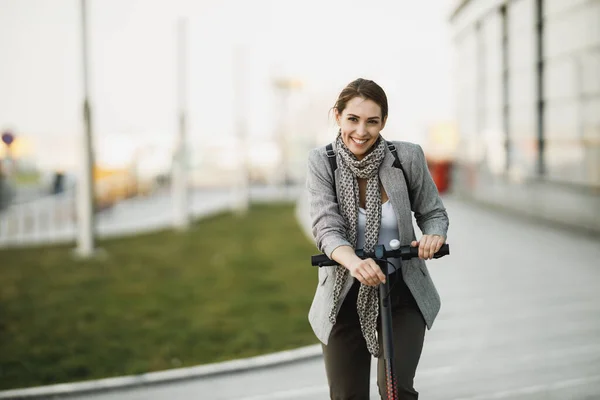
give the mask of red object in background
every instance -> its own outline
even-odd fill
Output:
[[[450,184],[450,178],[452,162],[448,161],[436,161],[432,160],[428,162],[428,166],[434,182],[436,185],[439,193],[442,194],[446,192],[449,188]]]

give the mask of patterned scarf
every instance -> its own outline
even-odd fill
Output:
[[[342,141],[341,135],[337,136],[336,143],[340,172],[340,189],[339,204],[341,213],[345,219],[348,227],[348,240],[355,248],[357,244],[358,210],[359,206],[359,190],[357,178],[367,179],[366,198],[366,204],[365,251],[373,251],[378,242],[381,217],[381,195],[378,174],[379,168],[385,156],[385,141],[381,136],[372,149],[362,160],[358,160]],[[377,287],[361,284],[357,300],[357,311],[363,335],[369,352],[376,358],[379,354],[379,346],[376,335],[377,321],[379,310],[378,291]],[[333,306],[329,316],[330,322],[335,324],[337,311],[341,292],[350,274],[347,268],[338,265],[336,273],[333,296]]]

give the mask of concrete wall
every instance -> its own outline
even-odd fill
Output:
[[[456,112],[461,138],[454,174],[453,191],[462,196],[533,216],[590,231],[600,233],[600,23],[600,0],[471,0],[462,2],[452,19],[456,65],[455,83],[457,106]]]

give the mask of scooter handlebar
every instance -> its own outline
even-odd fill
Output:
[[[404,260],[407,260],[418,257],[418,247],[406,246],[400,246],[399,248],[390,250],[385,249],[384,258],[400,258]],[[330,259],[324,254],[317,255],[311,256],[311,265],[322,267],[339,265],[336,261]],[[434,254],[433,258],[439,258],[449,254],[449,244],[443,244],[439,251]],[[365,252],[361,249],[357,249],[355,252],[361,259],[372,258],[376,258],[375,253],[373,252]]]

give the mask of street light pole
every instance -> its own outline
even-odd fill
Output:
[[[85,133],[83,137],[83,148],[79,182],[77,186],[78,191],[77,196],[77,224],[78,232],[76,253],[81,257],[87,258],[93,255],[95,248],[95,244],[94,229],[95,225],[94,216],[94,194],[93,171],[94,163],[92,145],[92,114],[89,99],[88,72],[88,46],[86,0],[81,0],[81,20],[83,75],[83,116]]]
[[[173,215],[173,227],[180,230],[186,230],[189,226],[188,198],[187,179],[187,154],[186,143],[187,135],[186,106],[187,62],[187,24],[184,19],[180,19],[178,23],[177,41],[178,55],[178,87],[179,109],[179,128],[178,137],[176,142],[172,170],[172,179]]]
[[[289,104],[290,97],[294,91],[302,88],[303,84],[300,80],[292,78],[279,78],[274,81],[275,88],[276,87],[281,95],[280,104],[280,113],[278,127],[278,139],[280,151],[279,181],[280,185],[280,189],[283,195],[288,196],[288,187],[290,179],[289,173],[290,159],[286,120]]]
[[[247,156],[247,140],[245,106],[245,78],[246,58],[244,53],[244,49],[241,44],[234,45],[233,64],[234,94],[235,98],[234,106],[235,120],[235,128],[237,136],[237,147],[238,167],[237,176],[234,183],[234,198],[235,210],[238,215],[244,215],[247,211],[249,207],[249,168]]]

